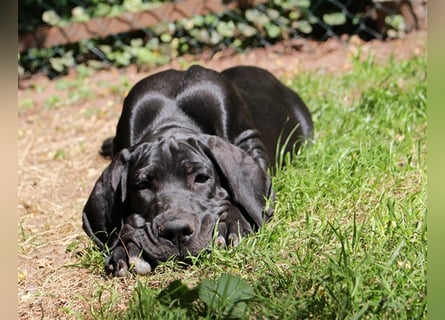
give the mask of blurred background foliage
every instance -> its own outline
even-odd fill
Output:
[[[81,65],[96,69],[112,66],[120,67],[135,64],[153,66],[163,64],[183,54],[196,54],[207,50],[216,51],[229,48],[239,52],[254,47],[263,47],[278,41],[300,38],[309,38],[322,41],[328,38],[355,34],[366,40],[392,38],[401,36],[408,30],[404,16],[392,8],[386,8],[384,4],[395,1],[349,0],[271,0],[259,3],[246,1],[233,10],[181,19],[173,22],[161,23],[153,27],[147,28],[143,26],[138,30],[121,34],[115,34],[102,38],[94,38],[65,45],[46,48],[31,48],[18,54],[19,76],[26,76],[42,71],[51,77],[66,73],[72,67]],[[19,34],[32,32],[43,26],[65,26],[75,22],[86,22],[95,17],[112,17],[125,12],[136,12],[153,8],[161,5],[167,1],[125,0],[21,0],[18,4],[18,20]],[[376,9],[385,13],[385,23],[384,28],[375,17]]]

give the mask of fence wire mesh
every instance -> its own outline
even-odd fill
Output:
[[[77,65],[85,65],[98,69],[110,66],[125,66],[133,63],[151,65],[162,64],[184,53],[197,53],[207,50],[217,51],[229,47],[239,51],[253,47],[266,46],[275,42],[309,38],[323,41],[329,38],[345,35],[356,35],[366,40],[402,37],[406,33],[416,29],[426,20],[426,0],[403,0],[389,1],[367,0],[228,0],[187,0],[165,1],[122,0],[24,0],[19,2],[19,48],[19,76],[23,77],[38,72],[43,72],[50,76],[58,75]]]

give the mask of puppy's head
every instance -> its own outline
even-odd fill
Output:
[[[100,248],[108,247],[111,251],[118,246],[126,247],[130,242],[133,248],[138,248],[143,259],[152,265],[168,259],[173,256],[183,259],[190,254],[195,255],[210,245],[215,230],[219,240],[223,242],[236,241],[239,234],[249,233],[259,227],[272,213],[264,210],[266,198],[271,193],[270,178],[262,167],[243,150],[215,136],[201,135],[196,137],[163,138],[120,151],[104,171],[96,184],[84,209],[83,216],[84,229]]]

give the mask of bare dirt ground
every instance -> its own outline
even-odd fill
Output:
[[[171,67],[180,68],[194,61],[217,70],[240,64],[248,64],[267,68],[284,81],[303,72],[340,74],[351,69],[354,55],[361,49],[361,57],[366,58],[371,52],[377,61],[385,61],[394,55],[395,61],[425,54],[427,32],[422,29],[397,40],[363,42],[356,38],[351,38],[348,45],[333,39],[323,43],[306,41],[290,44],[282,43],[268,48],[252,50],[243,54],[221,52],[212,56],[184,57],[160,68],[138,72],[136,67],[96,72],[82,81],[81,85],[67,89],[61,85],[76,81],[74,73],[61,80],[52,81],[40,75],[20,82],[18,92],[19,106],[18,157],[19,161],[18,210],[19,215],[18,264],[18,319],[52,319],[91,318],[91,309],[99,300],[99,295],[103,291],[103,301],[112,298],[106,288],[116,287],[124,296],[130,293],[136,281],[130,278],[120,279],[108,279],[102,274],[95,274],[89,269],[76,266],[79,262],[79,254],[87,244],[87,239],[81,227],[81,211],[95,181],[109,162],[99,156],[98,149],[103,139],[112,135],[119,115],[125,90],[122,86],[123,80],[133,84],[150,73]],[[87,88],[95,94],[89,96],[75,95],[76,91]],[[114,306],[118,310],[125,307],[126,299],[117,299]],[[159,286],[156,274],[149,279],[152,286]],[[23,101],[32,101],[24,105]],[[58,103],[50,104],[55,99]]]

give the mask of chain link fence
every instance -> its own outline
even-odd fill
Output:
[[[365,40],[403,37],[407,33],[425,25],[427,0],[398,0],[394,1],[360,0],[206,0],[147,1],[141,0],[23,0],[19,2],[19,34],[19,77],[25,77],[41,71],[51,77],[65,73],[71,68],[79,65],[99,69],[114,66],[119,67],[131,64],[159,65],[186,53],[196,54],[206,50],[218,51],[227,47],[241,51],[248,48],[266,46],[275,42],[309,38],[322,41],[332,37],[339,37],[343,35],[356,35]]]

